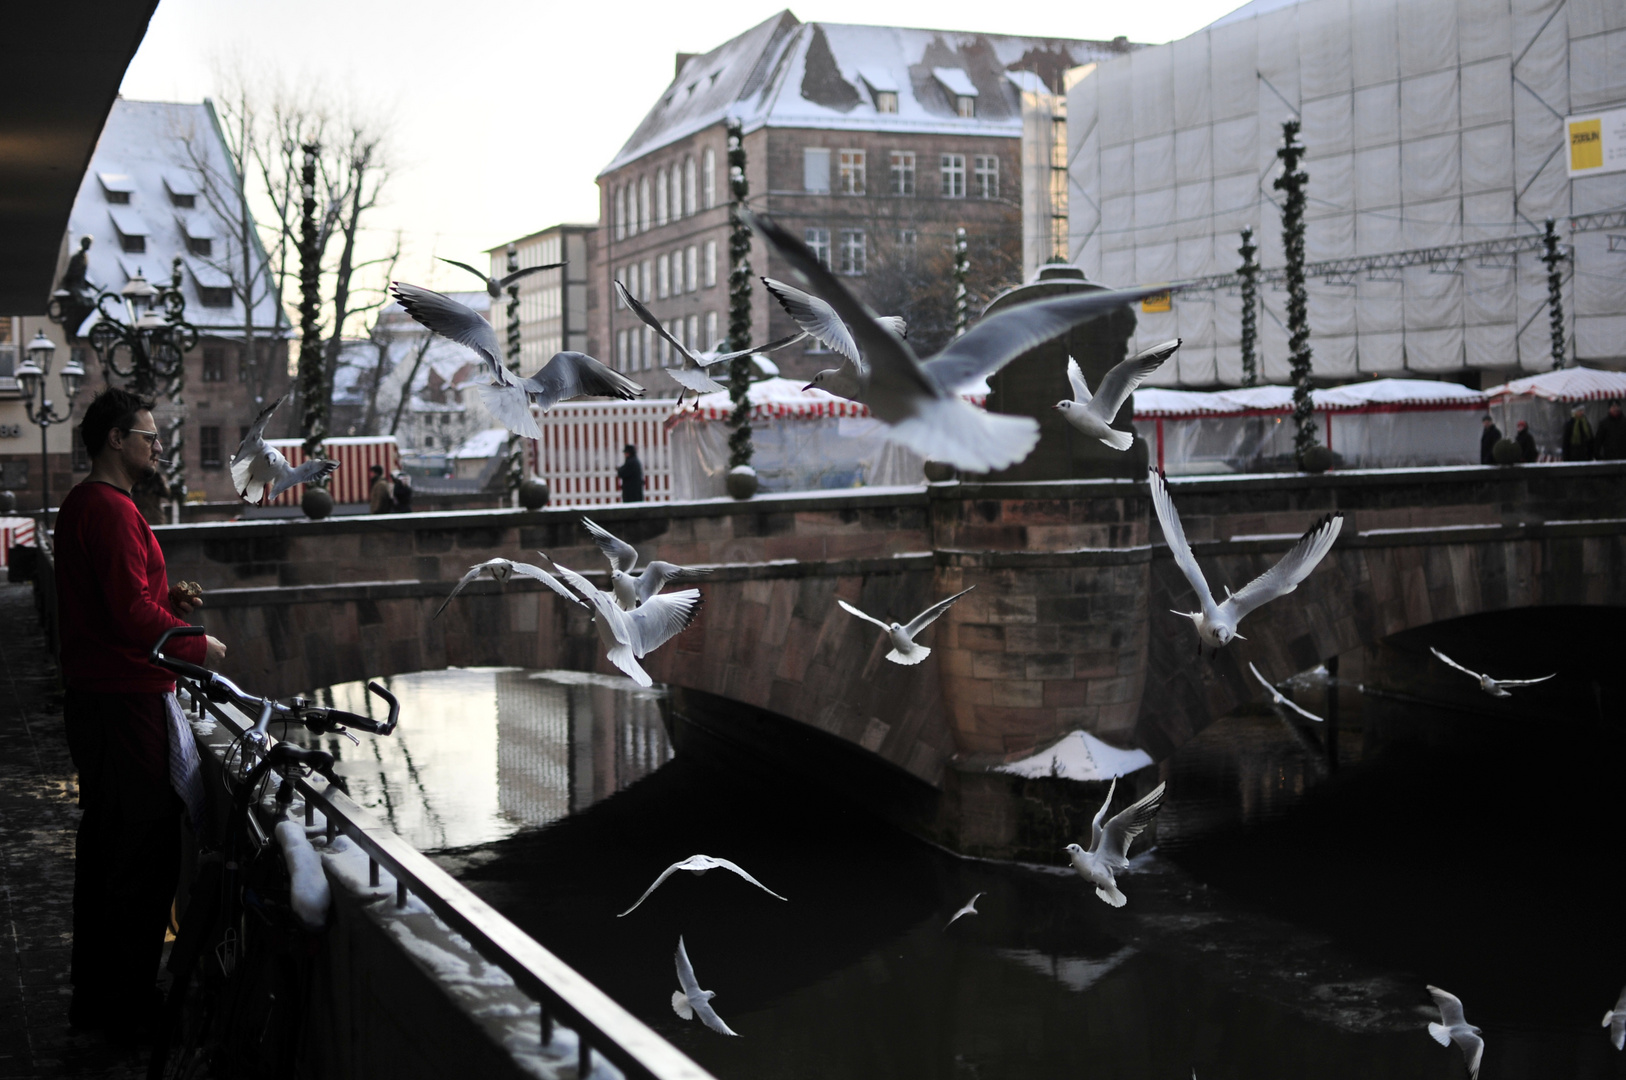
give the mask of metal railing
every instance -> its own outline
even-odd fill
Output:
[[[368,854],[370,886],[378,887],[380,866],[396,878],[396,907],[406,907],[409,895],[415,895],[450,929],[464,937],[483,958],[509,974],[519,990],[541,1006],[541,1048],[551,1048],[555,1023],[563,1023],[578,1035],[577,1076],[588,1077],[594,1052],[619,1068],[625,1076],[642,1080],[715,1080],[707,1072],[581,975],[418,851],[341,791],[313,778],[295,778],[296,789],[305,801],[307,825],[313,822],[315,809],[325,816],[328,839],[342,834]],[[181,679],[193,701],[240,737],[255,725],[244,716],[205,699],[187,679]]]

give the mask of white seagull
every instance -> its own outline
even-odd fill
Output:
[[[1462,1002],[1454,995],[1431,985],[1427,989],[1441,1013],[1441,1023],[1430,1022],[1427,1027],[1429,1034],[1442,1046],[1448,1046],[1454,1042],[1461,1051],[1466,1062],[1470,1078],[1477,1079],[1484,1048],[1481,1029],[1466,1022]]]
[[[1101,380],[1096,394],[1092,397],[1076,359],[1068,357],[1067,372],[1073,399],[1060,401],[1054,407],[1072,427],[1115,450],[1128,451],[1134,440],[1134,433],[1111,427],[1119,411],[1137,387],[1179,349],[1182,339],[1176,338],[1136,354],[1115,365]]]
[[[611,591],[622,610],[631,611],[660,592],[668,582],[692,580],[710,574],[709,569],[682,566],[659,560],[650,561],[638,574],[631,573],[639,558],[635,548],[584,516],[583,524],[593,536],[598,547],[611,564]]]
[[[1287,708],[1312,721],[1323,722],[1322,718],[1299,706],[1284,695],[1260,673],[1256,666],[1250,661],[1248,666],[1256,678],[1267,690],[1271,696],[1273,703],[1278,706]]]
[[[1610,1040],[1617,1050],[1626,1049],[1626,988],[1623,988],[1614,1008],[1605,1012],[1603,1017],[1602,1026],[1610,1029]]]
[[[1123,907],[1128,900],[1116,885],[1116,874],[1128,868],[1127,852],[1131,842],[1145,830],[1159,812],[1166,785],[1161,783],[1147,795],[1124,810],[1102,825],[1116,787],[1116,777],[1109,788],[1108,796],[1092,822],[1092,842],[1088,852],[1076,843],[1067,845],[1065,849],[1076,872],[1096,887],[1096,895],[1113,907]]]
[[[1512,696],[1505,688],[1511,686],[1522,686],[1536,684],[1556,677],[1556,673],[1547,676],[1531,679],[1495,679],[1487,675],[1472,671],[1448,657],[1437,649],[1431,646],[1430,651],[1445,664],[1469,676],[1477,681],[1481,690],[1495,697],[1508,698]]]
[[[881,325],[830,270],[797,237],[763,216],[745,215],[772,248],[802,275],[810,289],[826,301],[849,331],[870,374],[859,400],[887,427],[886,436],[925,458],[974,473],[1001,469],[1025,459],[1039,440],[1039,426],[1033,417],[986,412],[960,398],[959,388],[1081,323],[1167,288],[1084,292],[1037,300],[987,316],[924,365],[909,344]]]
[[[721,1019],[709,1003],[716,993],[700,989],[685,947],[681,934],[675,956],[676,969],[681,990],[673,992],[671,1002],[675,1013],[684,1020],[692,1019],[697,1015],[706,1026],[719,1034],[738,1037]]]
[[[557,353],[530,378],[522,378],[505,366],[495,328],[477,312],[443,294],[401,282],[392,282],[390,289],[408,315],[428,329],[477,353],[484,360],[488,382],[477,386],[484,406],[510,431],[527,438],[540,439],[541,431],[529,408],[533,399],[545,413],[560,401],[580,396],[601,396],[629,400],[645,396],[647,390],[584,353],[568,351]]]
[[[726,390],[725,386],[711,377],[710,369],[729,364],[738,357],[774,351],[800,340],[806,335],[796,334],[747,349],[714,355],[704,359],[685,345],[660,322],[618,279],[614,285],[620,299],[639,318],[671,346],[679,361],[678,366],[662,369],[687,392],[699,395]]]
[[[713,869],[722,868],[730,871],[778,899],[784,901],[788,899],[768,888],[732,861],[701,854],[697,854],[667,867],[632,906],[616,917],[625,917],[639,906],[662,884],[674,873],[680,870],[702,875]]]
[[[980,914],[975,906],[980,897],[986,894],[985,892],[978,892],[964,905],[958,910],[954,914],[943,928],[944,932],[963,916]]]
[[[542,582],[554,591],[584,608],[589,607],[554,576],[539,566],[498,557],[471,566],[437,610],[432,618],[438,618],[456,595],[483,573],[487,574],[501,585],[505,585],[516,574]]]
[[[850,330],[828,303],[815,296],[773,279],[762,277],[765,288],[776,298],[802,331],[795,340],[811,337],[843,359],[839,367],[817,372],[805,389],[819,388],[833,395],[852,400],[861,396],[868,385],[869,372]],[[874,321],[901,338],[907,338],[907,323],[899,316],[881,316]]]
[[[491,276],[468,264],[443,257],[436,257],[441,261],[468,271],[483,281],[487,294],[494,299],[501,299],[505,289],[519,280],[532,274],[551,269],[560,268],[567,264],[563,261],[523,268],[508,274],[501,278]]]
[[[883,630],[889,637],[893,649],[886,654],[886,659],[898,664],[908,666],[921,663],[932,652],[930,648],[916,644],[913,639],[941,616],[946,610],[975,586],[972,586],[927,608],[906,625],[895,622],[887,623],[873,617],[838,598],[837,603],[843,610]]]
[[[273,402],[260,413],[242,440],[231,462],[230,470],[235,488],[243,499],[255,505],[270,501],[294,486],[330,475],[339,467],[339,461],[320,458],[308,459],[297,467],[290,466],[283,454],[264,441],[264,429],[270,417],[285,399],[286,394]]]
[[[1148,476],[1152,500],[1159,523],[1176,562],[1196,593],[1201,608],[1196,612],[1173,612],[1193,619],[1201,642],[1218,649],[1238,637],[1237,627],[1242,618],[1265,603],[1292,592],[1316,567],[1332,547],[1342,527],[1342,514],[1328,514],[1314,524],[1278,562],[1234,594],[1226,587],[1227,598],[1217,605],[1187,541],[1178,515],[1173,507],[1163,476],[1153,468]]]
[[[593,620],[611,663],[643,687],[653,686],[653,680],[637,661],[689,626],[697,615],[702,603],[700,590],[692,589],[650,597],[633,610],[625,612],[611,594],[598,589],[576,572],[555,562],[544,555],[547,570],[558,575],[591,605],[595,613]]]

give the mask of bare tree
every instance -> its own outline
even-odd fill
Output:
[[[375,299],[368,303],[354,304],[352,284],[356,272],[372,265],[387,265],[386,280],[391,276],[401,251],[401,236],[397,234],[394,251],[380,259],[356,263],[356,242],[366,213],[377,206],[380,192],[390,176],[381,154],[381,135],[358,124],[349,128],[346,145],[332,164],[332,173],[329,178],[329,204],[339,207],[334,224],[341,244],[337,265],[333,273],[331,329],[324,357],[324,394],[326,407],[331,408],[334,380],[342,347],[345,324],[351,317],[377,310],[387,302],[387,293],[382,289],[374,290]]]

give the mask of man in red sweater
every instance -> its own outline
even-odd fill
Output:
[[[88,406],[79,432],[93,464],[90,474],[63,498],[54,535],[67,738],[78,774],[82,817],[77,837],[73,922],[71,1023],[79,1027],[105,1027],[130,1037],[144,1034],[158,1007],[154,982],[179,869],[183,800],[172,782],[171,752],[195,755],[195,751],[171,746],[174,678],[145,659],[153,643],[168,628],[181,625],[199,601],[168,584],[164,557],[156,538],[130,496],[134,483],[154,474],[161,445],[150,404],[124,390],[107,389]],[[178,639],[168,650],[179,658],[215,667],[225,656],[225,646],[213,637]]]

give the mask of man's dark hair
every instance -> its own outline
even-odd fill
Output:
[[[384,471],[382,465],[374,464],[369,467],[369,475],[380,475]]]
[[[624,446],[624,454],[636,454],[636,447],[632,444],[628,444]]]
[[[105,446],[109,432],[115,428],[127,432],[134,426],[137,412],[153,410],[153,402],[144,400],[135,394],[123,389],[110,387],[101,391],[87,408],[80,426],[80,436],[89,457],[95,459]]]

